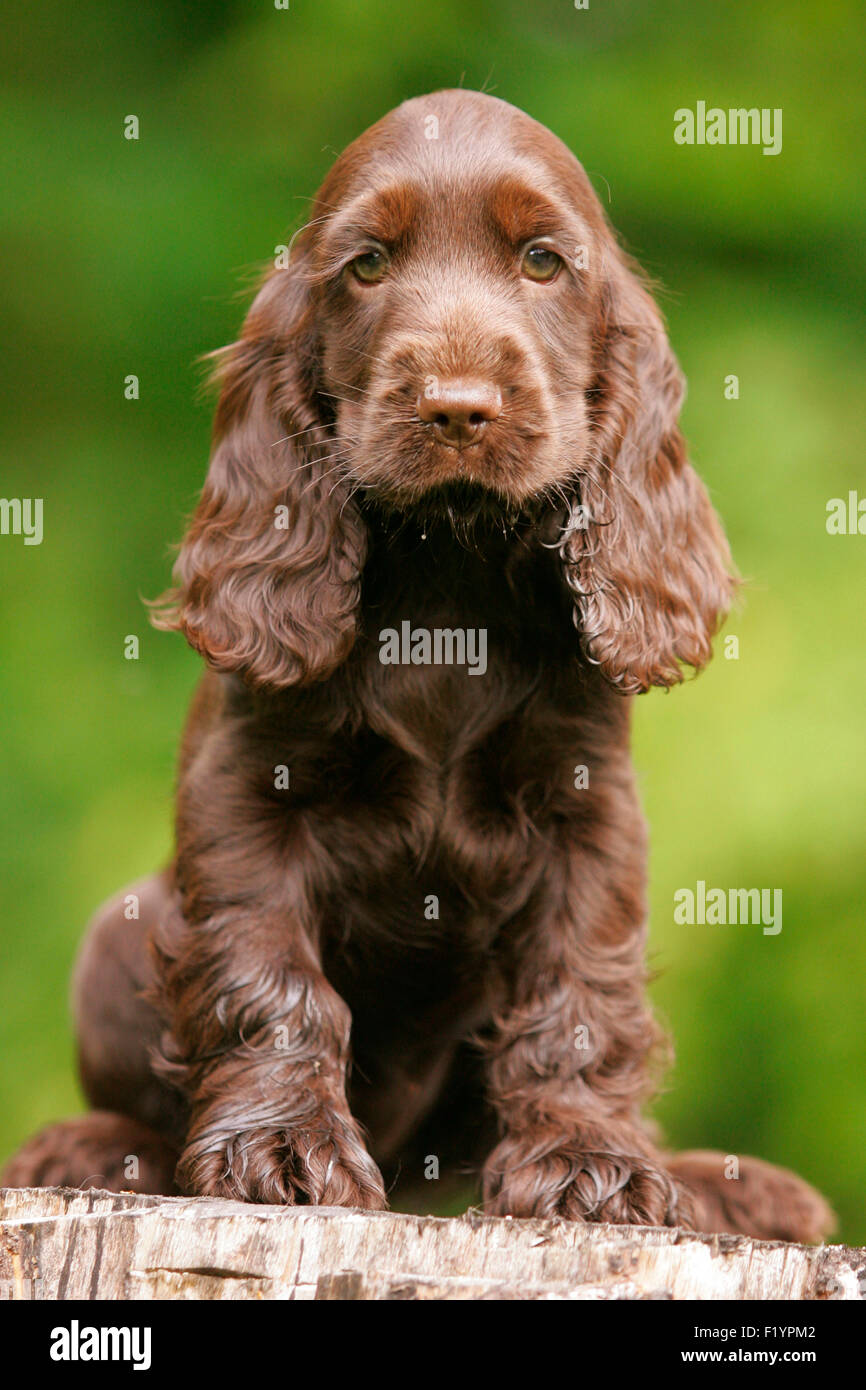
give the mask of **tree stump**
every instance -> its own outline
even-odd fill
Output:
[[[471,1210],[459,1218],[364,1212],[337,1208],[257,1206],[218,1199],[157,1197],[66,1189],[5,1189],[0,1192],[0,1294],[11,1299],[350,1300],[715,1300],[719,1299],[854,1300],[866,1296],[866,1250],[841,1246],[810,1247],[664,1229],[486,1217]]]

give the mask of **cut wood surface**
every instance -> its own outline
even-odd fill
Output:
[[[471,1211],[456,1219],[330,1208],[257,1206],[209,1198],[168,1198],[65,1189],[5,1189],[0,1192],[0,1294],[16,1299],[418,1300],[859,1299],[866,1295],[866,1250],[841,1246],[808,1247],[729,1236],[700,1235],[668,1229],[582,1225],[559,1220],[520,1220],[486,1217]]]

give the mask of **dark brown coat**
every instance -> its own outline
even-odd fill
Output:
[[[727,542],[678,432],[683,382],[647,284],[619,248],[582,167],[552,134],[501,100],[461,90],[411,100],[366,132],[334,164],[285,266],[269,273],[236,343],[222,355],[213,459],[159,622],[183,632],[209,663],[184,739],[178,791],[176,860],[170,874],[147,884],[140,926],[111,904],[98,921],[78,971],[82,1072],[93,1104],[155,1130],[141,1185],[181,1188],[263,1202],[385,1206],[384,1174],[420,1179],[425,1156],[438,1156],[444,1176],[477,1163],[489,1212],[690,1226],[817,1239],[829,1219],[824,1202],[795,1177],[746,1158],[738,1182],[724,1180],[721,1155],[664,1156],[641,1118],[657,1035],[645,1001],[646,841],[628,753],[631,696],[704,666],[733,589]],[[145,1141],[106,1115],[49,1131],[20,1155],[15,1178],[69,1179],[71,1162],[115,1175],[120,1147]],[[380,634],[408,621],[413,629],[486,632],[487,670],[473,677],[465,665],[383,665]]]

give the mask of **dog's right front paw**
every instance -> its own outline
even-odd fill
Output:
[[[208,1195],[264,1204],[305,1205],[328,1205],[375,1210],[387,1208],[382,1176],[357,1133],[339,1121],[330,1127],[312,1126],[275,1131],[256,1129],[217,1139],[205,1135],[188,1145],[178,1167],[178,1179],[183,1189],[193,1195]]]

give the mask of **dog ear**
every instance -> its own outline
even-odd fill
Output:
[[[344,661],[353,644],[366,538],[364,525],[348,497],[348,485],[332,471],[335,446],[321,418],[316,391],[318,348],[309,277],[302,248],[284,269],[271,272],[251,308],[239,341],[218,355],[217,378],[221,384],[209,473],[175,565],[175,587],[160,601],[153,621],[158,627],[180,631],[216,670],[242,673],[252,684],[278,688],[325,679]]]
[[[622,692],[637,693],[655,685],[668,687],[683,679],[682,664],[699,670],[710,660],[712,639],[730,604],[735,585],[727,541],[704,487],[691,465],[677,423],[685,385],[654,301],[618,247],[605,252],[605,279],[595,337],[597,348],[595,380],[591,394],[592,444],[560,547],[566,580],[575,598],[575,616],[585,653]]]

